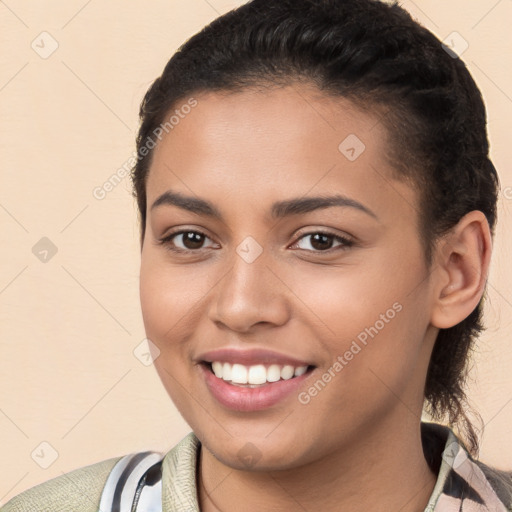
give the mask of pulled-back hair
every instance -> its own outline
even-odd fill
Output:
[[[141,153],[176,106],[194,94],[210,91],[236,92],[251,88],[288,85],[301,82],[314,85],[327,96],[347,98],[361,109],[379,118],[388,136],[389,153],[384,156],[393,167],[395,178],[406,181],[419,192],[418,216],[426,263],[431,266],[434,244],[471,210],[484,212],[493,234],[496,220],[496,206],[499,184],[496,171],[488,156],[489,148],[486,129],[486,111],[480,92],[463,62],[434,35],[411,18],[399,5],[373,0],[254,0],[219,17],[183,44],[168,62],[161,76],[155,80],[144,97],[140,110],[141,123],[137,139],[138,159],[131,173],[141,221],[141,244],[144,236],[146,219],[146,183],[152,152]],[[482,300],[467,318],[453,327],[440,330],[431,356],[424,392],[426,407],[435,420],[445,420],[465,436],[469,449],[475,454],[478,448],[478,439],[467,412],[465,388],[469,359],[476,338],[482,330]]]

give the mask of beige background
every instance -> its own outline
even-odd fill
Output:
[[[144,92],[180,44],[216,16],[244,2],[232,0],[111,1],[59,0],[45,2],[9,0],[0,3],[0,100],[1,104],[0,239],[0,434],[1,443],[0,504],[29,487],[73,469],[133,451],[149,449],[166,451],[189,431],[163,389],[152,366],[146,366],[133,354],[145,353],[139,346],[144,337],[138,298],[138,231],[135,208],[127,177],[100,201],[92,193],[123,165],[134,151],[138,106]],[[489,329],[480,344],[472,376],[471,397],[487,425],[480,455],[488,462],[512,469],[512,445],[510,438],[512,415],[512,300],[511,235],[512,182],[511,159],[512,75],[511,0],[405,0],[401,4],[442,39],[456,30],[469,45],[463,56],[481,89],[487,105],[492,156],[502,180],[499,220],[486,314]],[[43,237],[49,238],[59,251],[43,263],[31,249]],[[45,54],[58,42],[58,49],[50,56]]]

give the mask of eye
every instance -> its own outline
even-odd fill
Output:
[[[297,248],[315,252],[327,252],[334,248],[334,249],[343,250],[348,248],[354,245],[354,241],[346,237],[326,232],[319,231],[302,234],[299,239],[291,248],[299,247]],[[298,245],[304,241],[308,241],[302,246]],[[339,245],[334,245],[336,241]]]
[[[302,234],[291,248],[297,248],[313,252],[329,252],[333,249],[344,250],[354,245],[354,241],[349,238],[327,232],[319,231]],[[160,244],[166,246],[166,249],[176,252],[195,252],[208,247],[216,247],[218,244],[213,243],[210,238],[202,232],[195,230],[181,230],[169,234],[157,241]],[[212,244],[208,246],[202,246],[208,239]]]
[[[204,233],[194,230],[182,230],[170,234],[159,240],[159,244],[166,246],[166,248],[172,251],[179,252],[197,251],[204,248],[202,246],[206,240],[211,240]]]

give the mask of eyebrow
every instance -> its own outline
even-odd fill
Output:
[[[273,203],[271,210],[271,218],[278,219],[290,216],[308,213],[316,210],[334,207],[348,207],[356,209],[365,213],[375,219],[378,219],[377,215],[370,209],[354,199],[339,194],[331,196],[303,197],[290,199]],[[163,205],[171,205],[191,212],[195,214],[213,218],[223,221],[222,213],[210,202],[200,198],[185,195],[174,191],[168,190],[159,196],[152,204],[150,210],[152,210]]]

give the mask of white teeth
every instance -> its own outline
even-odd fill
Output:
[[[212,363],[212,367],[213,371],[216,376],[216,377],[221,378],[223,374],[222,370],[223,368],[223,364],[217,361],[216,361]]]
[[[286,380],[303,375],[307,370],[308,366],[294,367],[290,365],[286,365],[282,366],[275,364],[266,367],[262,364],[254,365],[248,367],[241,364],[232,364],[225,362],[215,361],[211,363],[213,373],[217,377],[234,384],[262,385],[268,382],[276,382],[281,379]]]
[[[265,366],[261,365],[256,365],[249,367],[248,377],[247,380],[249,384],[261,384],[265,383],[267,378]]]
[[[232,367],[231,381],[235,383],[238,383],[243,384],[247,383],[247,376],[248,372],[246,367],[240,364],[233,364]]]
[[[295,368],[294,375],[295,376],[299,376],[304,374],[307,370],[307,366],[303,366]]]
[[[287,380],[291,379],[294,375],[294,367],[289,365],[285,365],[281,370],[281,378],[285,380]]]
[[[231,381],[232,371],[231,364],[227,362],[222,365],[222,375],[218,377],[220,378],[224,378],[222,379]]]
[[[278,365],[274,364],[272,366],[271,364],[267,370],[267,381],[271,382],[275,382],[281,379],[281,369]]]

